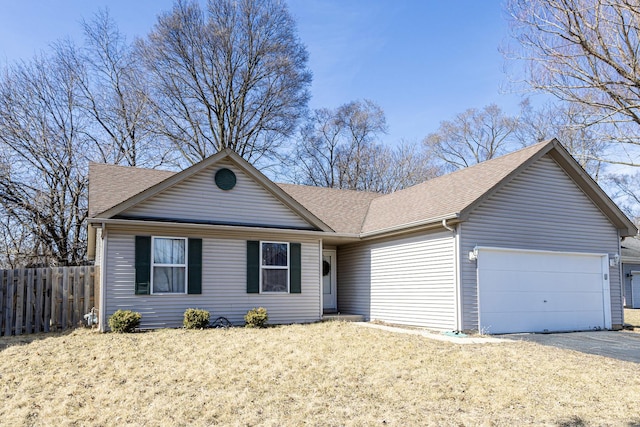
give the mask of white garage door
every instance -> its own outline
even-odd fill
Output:
[[[500,248],[478,247],[477,252],[477,264],[479,307],[479,327],[481,332],[494,334],[500,333],[588,330],[611,327],[608,255],[541,251],[534,251]]]

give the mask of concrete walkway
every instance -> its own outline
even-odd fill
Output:
[[[522,340],[565,349],[573,350],[585,353],[603,356],[620,360],[640,363],[640,333],[624,331],[594,331],[590,332],[555,333],[551,334],[524,334],[502,335],[501,338],[515,341]]]
[[[508,339],[483,336],[456,335],[451,333],[440,333],[429,330],[416,328],[407,328],[364,322],[357,322],[356,324],[366,327],[383,330],[391,332],[415,335],[419,335],[429,339],[454,343],[459,344],[479,344],[502,343],[514,342]]]

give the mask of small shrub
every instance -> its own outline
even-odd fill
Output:
[[[188,308],[184,313],[183,326],[187,329],[203,329],[209,327],[210,316],[210,312],[204,309],[200,309]]]
[[[245,322],[246,322],[245,326],[251,328],[255,327],[256,328],[264,328],[266,323],[268,319],[267,309],[260,307],[258,308],[254,308],[248,311],[244,318]]]
[[[108,322],[110,328],[113,332],[122,333],[127,333],[134,332],[136,328],[138,328],[140,324],[142,316],[139,312],[135,312],[130,310],[122,310],[118,309],[113,315],[109,317]]]

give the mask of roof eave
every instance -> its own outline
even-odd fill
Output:
[[[433,228],[442,227],[442,220],[452,220],[454,224],[460,221],[460,213],[450,213],[445,215],[393,226],[371,231],[360,233],[360,238],[364,240],[373,238],[390,236],[397,234],[402,234],[427,228]]]
[[[321,237],[330,236],[334,238],[352,240],[360,238],[357,234],[349,233],[337,233],[333,231],[311,230],[284,228],[253,226],[196,223],[163,221],[125,219],[103,218],[96,217],[88,220],[91,226],[114,225],[127,228],[154,227],[162,227],[166,228],[168,225],[180,228],[198,230],[226,231],[257,232],[273,233],[276,232],[299,235]]]

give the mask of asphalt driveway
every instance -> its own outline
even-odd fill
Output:
[[[631,332],[619,331],[594,331],[590,332],[553,333],[549,334],[515,334],[499,336],[502,338],[534,342],[545,345],[613,358],[625,361],[640,363],[640,334]]]

